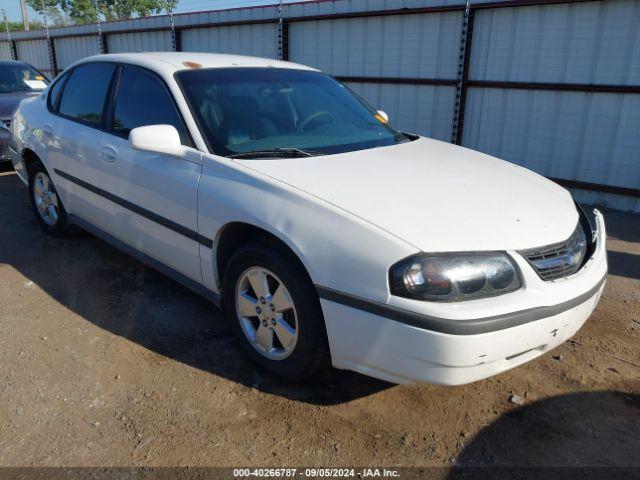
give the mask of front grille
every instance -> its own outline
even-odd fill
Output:
[[[572,275],[580,269],[584,262],[587,250],[587,240],[581,223],[580,221],[570,237],[566,241],[542,247],[518,252],[523,255],[533,267],[537,273],[543,280],[548,281],[554,280]]]

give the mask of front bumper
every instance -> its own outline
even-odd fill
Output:
[[[597,243],[593,255],[578,273],[559,281],[537,285],[533,280],[520,294],[551,299],[548,303],[540,303],[532,308],[530,298],[518,305],[507,302],[511,311],[505,313],[504,308],[495,307],[492,312],[486,308],[478,308],[484,315],[480,318],[460,318],[463,314],[456,312],[458,318],[436,318],[439,322],[433,322],[434,317],[386,305],[371,308],[356,301],[346,301],[321,293],[321,301],[328,333],[333,365],[337,368],[353,370],[371,376],[396,383],[424,382],[448,385],[464,384],[491,376],[522,364],[554,348],[573,336],[585,322],[597,304],[603,289],[607,268],[605,244],[606,233],[602,215],[596,211]],[[539,296],[544,289],[559,290],[563,296],[560,302],[557,295]],[[512,293],[505,296],[519,297]]]

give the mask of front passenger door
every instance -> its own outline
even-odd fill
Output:
[[[189,135],[171,95],[164,83],[155,73],[137,66],[123,64],[115,93],[110,132],[100,146],[102,165],[101,186],[116,197],[115,236],[131,246],[197,282],[202,280],[199,251],[200,240],[197,223],[197,188],[202,168],[201,153],[193,149],[189,158],[179,158],[169,155],[133,149],[127,139],[131,129],[141,126],[159,124],[168,124],[176,127],[185,145],[190,145]]]

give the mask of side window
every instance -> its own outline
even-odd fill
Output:
[[[61,91],[67,77],[69,76],[67,72],[54,81],[56,82],[51,86],[49,90],[48,103],[48,107],[52,110],[56,110],[58,100],[60,96]]]
[[[98,125],[102,124],[105,101],[112,77],[116,66],[109,63],[93,63],[76,67],[71,73],[61,97],[59,107],[59,113],[86,122]]]
[[[124,66],[122,72],[116,97],[113,119],[113,129],[122,136],[127,136],[131,129],[141,126],[161,124],[173,125],[177,130],[184,145],[189,145],[188,135],[169,93],[161,81],[153,75],[141,68],[130,66]]]

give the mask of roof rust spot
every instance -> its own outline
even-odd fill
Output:
[[[202,66],[200,63],[188,61],[184,61],[186,62],[183,62],[183,65],[188,68],[197,69],[202,68]]]

